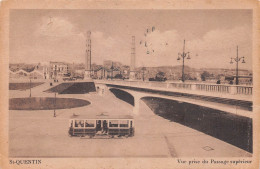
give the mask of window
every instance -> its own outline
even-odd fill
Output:
[[[84,127],[84,120],[75,120],[75,127]]]
[[[120,127],[128,127],[129,121],[130,120],[120,120]]]
[[[94,122],[94,120],[85,120],[85,127],[94,127],[95,120]]]
[[[110,120],[109,123],[109,127],[118,127],[118,120]]]
[[[70,120],[69,123],[69,127],[73,127],[73,120]]]

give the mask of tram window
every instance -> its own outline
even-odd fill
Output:
[[[85,127],[94,127],[95,120],[94,122],[94,120],[85,120]]]
[[[84,127],[84,120],[75,120],[75,127]]]
[[[73,120],[70,120],[69,123],[69,127],[73,127]]]
[[[79,125],[79,121],[75,120],[75,127],[78,127]]]
[[[110,120],[109,123],[109,127],[118,127],[118,120]]]
[[[120,127],[128,127],[129,121],[130,120],[121,120],[120,123]]]

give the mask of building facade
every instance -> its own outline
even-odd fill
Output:
[[[63,62],[50,62],[49,73],[50,80],[51,79],[58,79],[63,77],[67,74],[68,74],[69,67],[68,64],[67,64]]]

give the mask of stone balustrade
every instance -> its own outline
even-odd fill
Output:
[[[137,87],[154,87],[158,88],[177,89],[190,90],[199,91],[203,91],[219,93],[233,94],[248,95],[252,95],[253,90],[253,86],[232,85],[224,84],[218,84],[198,83],[192,83],[172,82],[166,82],[146,81],[137,81],[117,80],[105,80],[107,81],[100,80],[96,80],[94,81],[101,82],[105,82],[116,85],[132,86]]]

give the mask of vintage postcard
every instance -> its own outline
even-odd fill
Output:
[[[11,0],[1,2],[0,22],[1,26],[1,86],[1,105],[0,169],[13,168],[135,168],[246,168],[259,169],[259,68],[259,13],[257,0],[225,1],[206,0],[202,1],[93,1],[73,0],[37,1],[23,0],[19,1]]]

